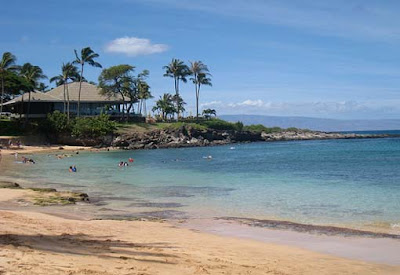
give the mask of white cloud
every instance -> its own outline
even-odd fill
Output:
[[[105,48],[105,52],[127,54],[125,55],[132,56],[147,55],[165,52],[168,50],[168,46],[164,44],[152,44],[150,40],[143,38],[131,37],[125,36],[127,37],[118,38],[110,42]]]
[[[221,114],[255,114],[272,115],[287,116],[291,115],[296,116],[337,117],[345,117],[355,115],[359,115],[380,114],[385,113],[385,115],[396,114],[400,113],[399,101],[382,102],[370,101],[363,102],[351,101],[318,101],[296,102],[266,102],[260,99],[254,100],[248,99],[240,102],[228,102],[214,101],[201,104],[202,107],[215,108]]]

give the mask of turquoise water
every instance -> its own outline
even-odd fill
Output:
[[[400,227],[400,138],[382,139],[306,141],[242,144],[213,147],[84,153],[59,160],[52,155],[35,155],[36,165],[13,164],[24,169],[23,178],[43,185],[68,187],[72,189],[88,192],[90,196],[104,196],[109,198],[109,206],[129,208],[134,212],[157,211],[168,210],[171,217],[213,217],[228,216],[254,218],[271,218],[306,223],[327,225],[362,226],[373,224],[386,224],[393,229]],[[133,166],[120,168],[117,163],[122,160],[126,161],[130,156],[135,159]],[[68,173],[69,165],[76,165],[79,173]],[[10,169],[5,172],[5,176],[17,176],[16,170]],[[210,154],[213,159],[206,159]]]

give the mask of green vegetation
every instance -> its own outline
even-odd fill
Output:
[[[61,70],[61,74],[50,79],[50,82],[56,82],[57,86],[63,85],[63,97],[64,101],[63,112],[68,114],[67,115],[68,119],[70,118],[70,104],[68,86],[68,81],[71,80],[72,82],[76,81],[81,78],[80,77],[77,67],[75,67],[72,63],[68,62],[68,63],[62,65]]]
[[[250,125],[244,126],[244,128],[243,129],[247,131],[258,132],[272,133],[281,132],[285,130],[279,127],[267,127],[261,124],[256,124],[258,125]]]
[[[56,110],[54,113],[48,115],[45,123],[44,124],[43,131],[49,134],[70,134],[76,137],[81,138],[92,138],[101,137],[114,132],[117,128],[117,124],[113,121],[109,120],[109,116],[105,114],[100,115],[95,117],[82,117],[69,120],[68,119],[67,115]]]
[[[9,52],[5,52],[2,56],[2,58],[0,61],[0,74],[1,84],[1,88],[0,105],[1,103],[0,109],[0,113],[4,112],[3,111],[3,106],[5,91],[5,73],[14,69],[14,65],[16,60],[15,56]]]
[[[43,132],[54,135],[65,134],[80,138],[97,138],[114,132],[123,133],[137,131],[141,132],[156,129],[180,129],[185,126],[200,130],[210,129],[215,130],[244,131],[272,133],[287,131],[300,131],[295,128],[284,129],[277,127],[267,127],[263,125],[245,125],[241,122],[232,123],[216,118],[216,109],[206,109],[202,111],[200,117],[199,102],[201,86],[212,86],[211,75],[207,66],[201,61],[190,62],[188,67],[184,61],[175,58],[167,65],[163,67],[164,72],[163,76],[173,78],[175,94],[165,93],[159,97],[152,109],[155,116],[154,124],[138,123],[129,123],[129,115],[135,113],[147,116],[147,100],[153,97],[148,83],[149,71],[144,70],[134,75],[135,66],[127,64],[122,64],[103,69],[98,79],[102,94],[111,97],[123,98],[124,103],[116,106],[106,106],[106,108],[118,112],[122,110],[122,123],[117,123],[109,120],[109,116],[104,114],[94,117],[80,117],[80,105],[82,82],[87,80],[82,76],[85,64],[95,67],[101,68],[101,64],[95,61],[100,56],[89,47],[85,47],[79,53],[74,49],[75,59],[71,62],[63,63],[60,74],[51,78],[49,82],[55,82],[57,86],[64,85],[64,104],[62,112],[57,111],[48,115],[44,121],[33,120],[22,130],[20,121],[0,120],[0,135],[20,135],[30,133],[39,129]],[[8,100],[21,93],[28,93],[28,107],[26,113],[26,119],[29,115],[31,93],[37,90],[45,91],[48,87],[39,80],[46,78],[40,67],[27,63],[22,66],[15,65],[16,57],[9,52],[5,52],[0,61],[1,101]],[[196,109],[196,115],[184,118],[180,115],[185,111],[186,103],[180,94],[180,83],[186,83],[189,77],[195,87]],[[77,117],[71,116],[68,83],[79,81]],[[80,66],[79,70],[76,65]]]
[[[20,136],[24,134],[24,132],[21,127],[20,123],[17,121],[13,121],[6,119],[1,119],[0,122],[0,136]]]
[[[78,56],[77,50],[74,50],[75,55],[76,59],[73,62],[73,64],[77,64],[81,65],[81,68],[79,82],[80,83],[78,97],[78,106],[77,115],[79,118],[80,114],[80,105],[81,89],[82,81],[84,81],[83,75],[84,69],[84,65],[87,64],[93,67],[97,67],[102,68],[101,64],[95,61],[95,59],[99,57],[99,55],[93,51],[90,47],[86,47],[81,50],[80,56]]]
[[[194,62],[189,62],[191,63],[190,68],[190,72],[193,77],[191,79],[195,86],[196,102],[196,117],[198,120],[199,116],[199,101],[201,84],[202,85],[212,86],[211,79],[208,77],[210,76],[208,67],[200,61],[196,61]]]
[[[204,109],[202,113],[204,117],[204,118],[208,119],[212,118],[210,117],[212,116],[216,117],[216,110],[214,109],[205,109],[205,111]]]
[[[72,135],[81,138],[94,138],[101,137],[113,133],[116,129],[116,122],[110,121],[108,115],[103,114],[96,117],[76,118],[72,126]]]
[[[38,66],[33,65],[29,63],[24,63],[26,64],[23,64],[19,71],[21,76],[25,79],[29,86],[28,89],[28,106],[26,116],[26,122],[28,121],[30,112],[31,94],[36,89],[39,87],[40,83],[39,81],[42,79],[47,78],[43,73],[42,69]]]
[[[180,96],[179,91],[179,86],[180,82],[186,83],[187,82],[187,78],[191,73],[189,67],[181,60],[173,58],[171,62],[167,65],[162,68],[166,71],[165,72],[164,77],[170,77],[174,79],[175,97],[175,101],[176,105],[175,105],[177,116],[177,121],[179,121],[180,113],[183,110],[179,107],[181,107],[179,103]]]

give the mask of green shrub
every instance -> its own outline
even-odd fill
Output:
[[[19,121],[1,120],[0,121],[0,135],[3,136],[19,136],[24,134],[23,130]]]
[[[240,121],[239,121],[235,123],[235,127],[236,129],[234,130],[241,131],[244,129],[244,124]]]
[[[238,130],[238,125],[235,123],[228,122],[220,119],[212,119],[205,121],[201,122],[201,124],[211,129],[218,130]]]
[[[261,124],[257,124],[255,125],[250,125],[244,126],[244,130],[248,131],[257,132],[273,133],[280,132],[284,131],[285,130],[279,127],[267,127]]]
[[[117,124],[114,122],[109,120],[109,116],[105,114],[102,114],[96,117],[80,118],[75,118],[72,128],[72,135],[81,138],[94,138],[103,136],[114,132],[117,128]]]
[[[65,133],[70,132],[71,128],[67,115],[58,111],[54,111],[53,113],[47,115],[47,118],[45,122],[42,126],[42,130],[49,133]]]

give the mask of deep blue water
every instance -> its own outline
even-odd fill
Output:
[[[134,211],[155,210],[166,209],[180,211],[191,217],[213,217],[226,216],[279,219],[305,223],[353,226],[384,226],[395,229],[400,225],[400,138],[388,138],[384,139],[305,141],[242,144],[214,147],[85,153],[58,160],[54,156],[44,155],[34,156],[38,164],[22,167],[25,171],[23,178],[42,184],[62,184],[94,194],[133,198],[112,204],[113,207],[129,207]],[[118,162],[133,157],[135,161],[133,166],[122,168],[117,166]],[[78,167],[78,173],[68,173],[68,167],[74,164]],[[17,176],[16,170],[10,169],[5,175]],[[147,203],[148,208],[138,207],[137,201]],[[204,158],[211,155],[212,159]]]

